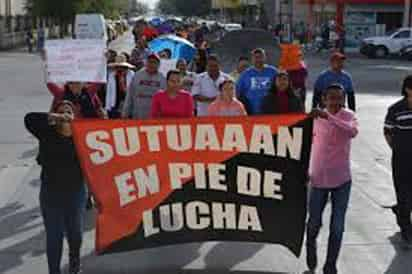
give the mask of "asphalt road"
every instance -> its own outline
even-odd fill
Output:
[[[348,60],[347,69],[352,73],[356,86],[358,105],[358,116],[360,123],[360,134],[354,143],[352,160],[354,181],[342,251],[339,263],[339,273],[346,274],[412,274],[412,252],[400,249],[400,239],[393,215],[381,207],[394,203],[394,193],[392,187],[390,165],[390,154],[382,135],[382,126],[386,108],[399,97],[401,79],[412,70],[411,64],[397,61],[385,60],[371,60],[355,57]],[[25,130],[23,126],[24,114],[31,111],[47,111],[50,105],[51,97],[45,86],[41,61],[38,56],[18,51],[0,53],[0,127],[0,274],[34,274],[47,273],[45,250],[45,235],[39,211],[38,197],[39,187],[39,168],[35,165],[36,142]],[[179,273],[207,274],[230,273],[240,274],[275,273],[302,273],[306,268],[303,254],[301,259],[296,259],[282,247],[266,244],[224,243],[217,242],[189,244],[100,257],[94,256],[94,213],[89,211],[84,241],[83,260],[85,273],[97,274],[160,273],[164,274]],[[315,76],[327,66],[327,55],[308,57],[307,61],[310,71],[310,87]],[[320,264],[322,264],[326,247],[328,221],[325,217],[325,225],[320,237]],[[63,262],[67,264],[67,253]],[[123,42],[119,42],[117,46],[121,47]]]

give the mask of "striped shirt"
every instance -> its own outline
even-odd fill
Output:
[[[410,154],[412,151],[412,110],[409,106],[406,97],[393,105],[389,108],[385,119],[384,130],[385,134],[391,135],[392,139],[392,145],[394,154],[402,153],[403,154]]]

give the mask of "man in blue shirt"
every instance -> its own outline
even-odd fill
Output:
[[[257,115],[262,113],[262,103],[264,98],[267,94],[271,86],[273,80],[277,74],[277,70],[275,67],[265,64],[266,59],[266,55],[263,49],[258,48],[252,51],[252,60],[253,66],[242,73],[237,83],[237,97],[244,105],[248,114],[251,115]]]
[[[355,95],[352,78],[350,74],[343,70],[344,64],[346,57],[341,53],[337,52],[332,55],[330,59],[330,68],[322,72],[319,76],[315,83],[314,90],[313,100],[312,104],[312,108],[322,107],[322,95],[326,88],[332,84],[339,84],[343,86],[348,102],[348,107],[355,112],[356,108],[355,99]]]

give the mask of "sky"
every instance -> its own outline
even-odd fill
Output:
[[[154,8],[156,4],[158,1],[159,0],[139,0],[139,2],[142,2],[148,4],[150,8]]]

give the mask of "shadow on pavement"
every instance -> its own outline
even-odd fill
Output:
[[[24,208],[24,205],[17,202],[9,204],[5,207],[0,209],[0,240],[5,241],[10,240],[13,244],[9,245],[5,248],[0,247],[0,273],[4,273],[15,268],[23,264],[23,257],[29,256],[34,257],[41,256],[45,252],[44,248],[45,236],[44,232],[38,233],[28,238],[26,238],[22,241],[18,241],[20,235],[38,227],[43,225],[37,221],[40,217],[39,208],[35,208],[24,211],[20,210]],[[28,224],[36,220],[35,224],[30,225]]]
[[[14,235],[26,232],[42,225],[38,223],[31,225],[26,225],[40,217],[39,208],[35,208],[25,211],[17,212],[25,206],[15,201],[15,203],[8,204],[8,205],[0,209],[0,240],[7,239],[13,237]]]
[[[42,256],[46,253],[46,237],[41,218],[40,208],[38,207],[23,211],[24,205],[17,202],[9,204],[3,208],[0,209],[0,241],[5,241],[9,240],[11,244],[5,244],[0,247],[0,273],[5,273],[16,268],[23,264],[25,259]],[[87,211],[86,215],[85,232],[94,229],[94,211]],[[41,227],[41,231],[34,234],[30,234],[22,235],[25,233],[30,233],[30,230],[36,229]],[[44,268],[47,269],[47,264],[44,260]],[[62,252],[68,253],[67,249]],[[20,236],[23,240],[18,240]],[[29,224],[33,222],[35,224]]]
[[[264,248],[264,244],[248,244],[236,243],[222,242],[213,247],[208,253],[205,258],[206,269],[212,269],[218,267],[218,268],[229,269],[242,262],[251,258],[256,254],[262,249]],[[234,250],[236,252],[230,252]]]
[[[38,188],[41,186],[41,180],[38,178],[32,180],[28,183],[33,187]]]
[[[19,158],[19,160],[23,160],[35,157],[36,156],[38,152],[38,148],[33,148],[35,149],[31,149],[24,152],[22,154]]]
[[[125,253],[110,254],[102,256],[97,256],[94,254],[90,254],[82,258],[83,269],[84,273],[93,274],[135,274],[140,273],[144,274],[149,273],[153,274],[158,273],[182,273],[182,269],[200,256],[199,247],[203,244],[199,243],[190,244],[175,246],[171,246],[159,248],[148,249]]]
[[[199,249],[204,243],[191,243],[187,244],[150,249],[126,253],[111,254],[99,257],[93,254],[90,254],[82,259],[84,273],[95,274],[144,274],[148,273],[155,274],[173,274],[177,273],[182,274],[259,274],[270,273],[259,271],[231,271],[230,269],[236,265],[251,258],[261,250],[265,246],[262,244],[249,244],[219,243],[210,250],[206,256],[204,269],[200,270],[192,269],[185,269],[191,263],[198,259],[200,255]],[[269,272],[273,274],[282,274],[287,272]]]
[[[404,271],[408,269],[411,270],[412,268],[412,250],[405,250],[401,245],[401,237],[399,232],[389,238],[396,251],[396,254],[387,270],[383,273],[386,274],[398,274],[407,273]]]
[[[204,269],[206,270],[188,270],[180,271],[179,274],[289,274],[285,272],[269,272],[249,271],[240,271],[220,270],[210,270]],[[164,273],[160,273],[158,274],[162,274]],[[165,273],[163,274],[167,274],[169,273]]]

